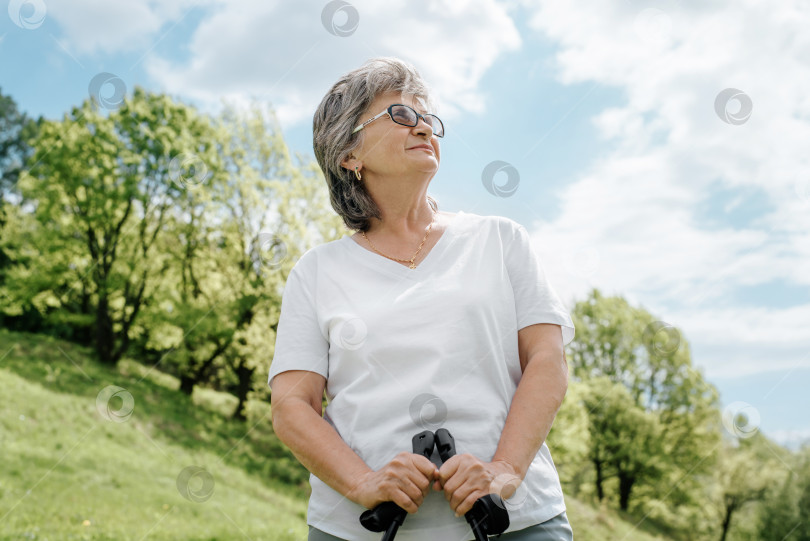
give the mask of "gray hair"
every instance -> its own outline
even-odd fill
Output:
[[[433,111],[433,103],[427,85],[412,65],[394,57],[379,57],[368,60],[360,67],[343,75],[328,91],[317,108],[313,120],[313,145],[316,158],[328,184],[331,205],[349,229],[367,231],[371,226],[370,217],[382,218],[380,210],[362,182],[357,180],[354,172],[344,168],[339,164],[361,146],[364,130],[353,134],[352,130],[363,121],[359,118],[378,95],[391,91],[411,94],[423,100],[429,111]],[[435,211],[438,207],[435,200],[428,195],[429,202]]]

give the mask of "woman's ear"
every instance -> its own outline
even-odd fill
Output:
[[[360,170],[362,167],[362,162],[353,155],[351,155],[345,159],[341,162],[341,166],[351,171],[354,171],[356,166]]]

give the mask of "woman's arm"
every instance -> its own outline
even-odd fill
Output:
[[[536,324],[525,327],[518,332],[520,362],[523,373],[512,402],[498,446],[492,460],[505,462],[513,467],[516,474],[523,480],[531,463],[547,436],[567,390],[568,380],[568,368],[564,353],[561,326],[554,324]]]
[[[274,431],[279,438],[292,452],[305,468],[342,495],[348,495],[362,476],[371,470],[364,462],[343,440],[335,430],[322,416],[322,398],[326,380],[323,376],[317,373],[303,370],[292,370],[275,375],[271,397],[271,416]]]
[[[322,416],[322,398],[326,379],[318,373],[300,370],[291,370],[275,375],[271,398],[271,414],[274,431],[279,438],[309,471],[329,486],[350,500],[369,509],[385,501],[393,501],[410,513],[415,513],[429,490],[430,484],[438,473],[434,464],[423,456],[403,451],[384,467],[375,472],[347,445],[336,431]]]

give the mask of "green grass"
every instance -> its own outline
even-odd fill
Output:
[[[603,507],[597,509],[579,500],[566,496],[566,511],[574,533],[575,541],[596,541],[613,540],[636,541],[667,541],[672,539],[657,531],[656,526],[650,522],[616,510]]]
[[[211,391],[195,392],[191,399],[177,391],[176,379],[128,360],[115,369],[94,363],[85,348],[35,335],[0,332],[0,386],[3,406],[0,410],[0,539],[202,539],[304,539],[308,474],[272,433],[268,404],[250,403],[247,423],[233,422],[222,413],[232,411],[232,397]],[[96,410],[97,393],[110,384],[125,388],[135,400],[132,415],[124,422],[109,421]],[[214,479],[213,491],[206,501],[196,502],[183,498],[177,486],[178,475],[188,466],[204,467]],[[193,494],[203,488],[200,475],[190,478],[189,489]],[[124,404],[118,397],[109,401],[114,412]]]
[[[177,379],[126,358],[115,368],[100,365],[86,348],[44,336],[0,330],[0,458],[0,539],[117,539],[202,539],[306,540],[307,472],[273,434],[267,403],[249,402],[245,424],[229,419],[236,399],[225,393],[197,388],[190,398],[179,392]],[[598,510],[572,498],[567,498],[568,514],[578,541],[613,539],[640,541],[662,539],[632,526],[638,521],[609,510]],[[206,469],[214,483],[212,492],[193,501],[183,497],[177,485],[182,471],[191,465]],[[118,423],[104,417],[125,414],[121,398],[109,399],[111,413],[97,411],[98,392],[111,384],[123,388],[134,398],[134,409]],[[185,483],[192,495],[205,489],[200,474]]]

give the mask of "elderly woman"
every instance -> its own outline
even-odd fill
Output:
[[[383,502],[392,501],[408,512],[396,539],[462,541],[474,537],[463,516],[479,498],[495,492],[504,496],[511,524],[500,540],[572,539],[559,479],[545,440],[566,391],[568,371],[563,348],[574,336],[573,322],[546,278],[524,227],[505,217],[443,212],[426,192],[439,167],[445,127],[434,111],[428,88],[412,66],[394,58],[376,58],[340,78],[325,95],[314,116],[314,150],[329,187],[332,206],[355,234],[309,249],[295,264],[285,286],[268,384],[272,387],[272,421],[275,432],[309,471],[312,490],[308,508],[309,540],[380,540],[380,534],[363,529],[358,517]],[[435,449],[430,458],[412,452],[411,438],[420,431],[446,428],[454,436],[457,454],[443,463]],[[323,390],[329,401],[322,416]]]

